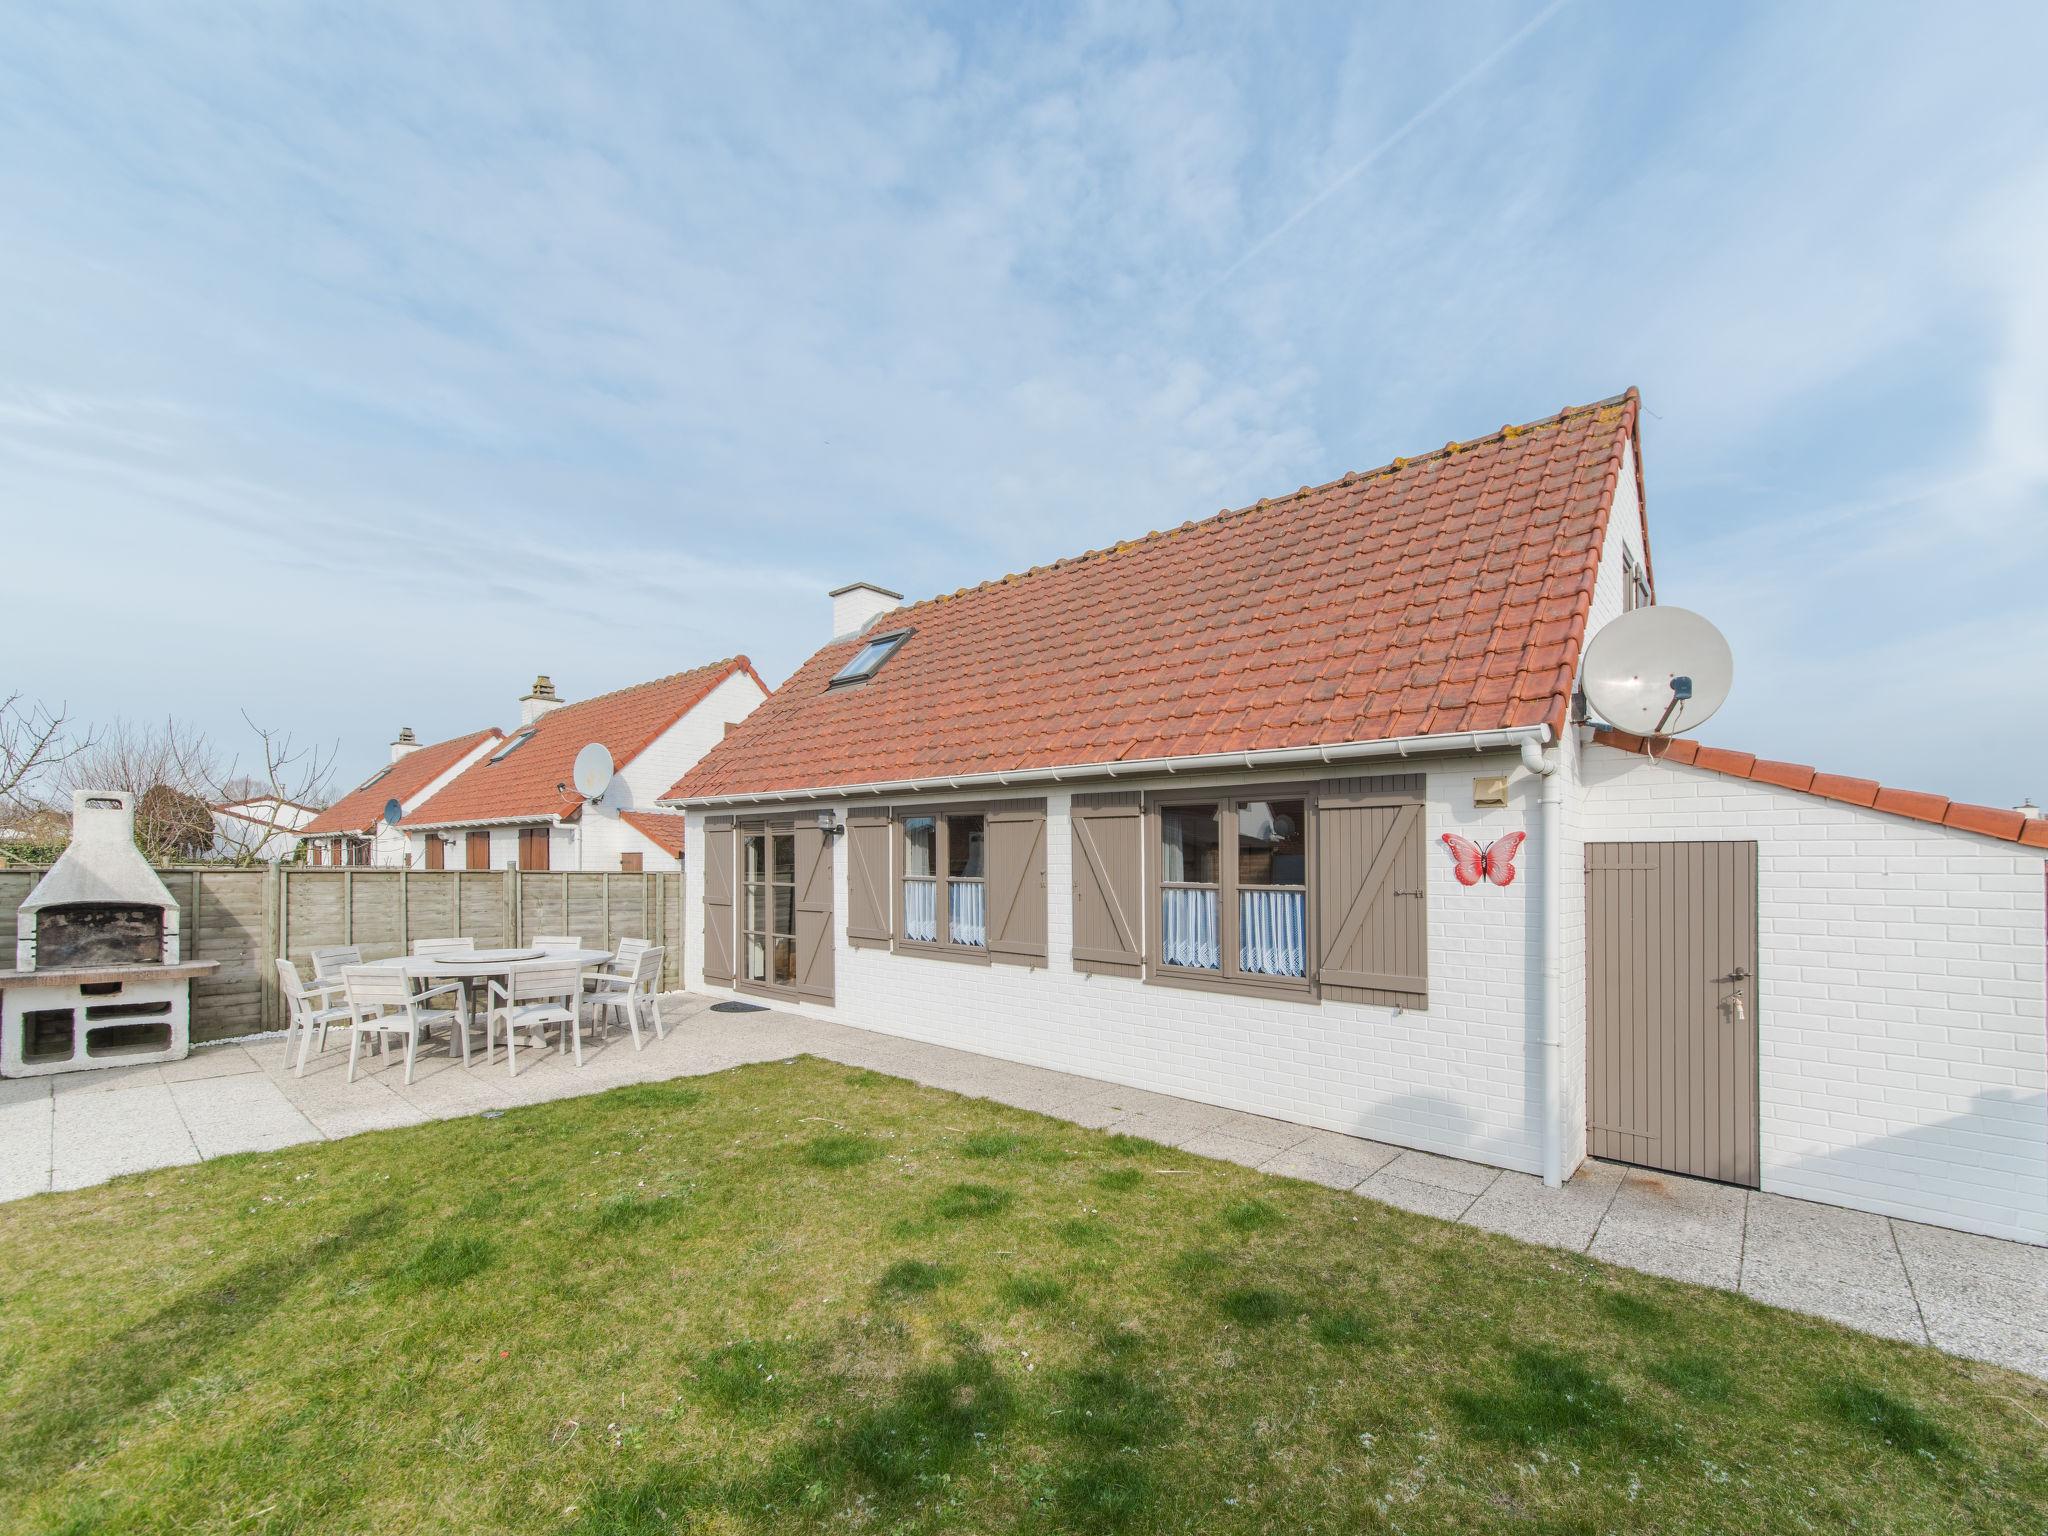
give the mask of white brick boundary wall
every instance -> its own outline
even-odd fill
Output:
[[[1535,779],[1518,773],[1507,809],[1472,809],[1472,777],[1510,773],[1516,759],[1494,755],[1444,761],[1427,773],[1430,1006],[1423,1012],[1333,1002],[1291,1003],[1149,985],[1134,979],[1076,973],[1071,967],[1071,848],[1068,792],[1047,793],[1048,966],[973,965],[849,946],[845,938],[846,866],[843,847],[835,849],[835,1005],[794,1008],[818,1017],[1523,1171],[1540,1172],[1535,1047],[1528,1024],[1537,960],[1531,941],[1529,897],[1537,890],[1529,845],[1518,859],[1519,878],[1511,888],[1458,886],[1439,835],[1452,829],[1483,843],[1511,830],[1534,828]],[[689,988],[702,991],[702,860],[690,859],[684,868]],[[1346,773],[1415,772],[1425,765],[1393,760],[1349,766]],[[691,812],[686,833],[691,847],[701,846],[703,814]],[[827,805],[843,820],[846,801],[806,802],[801,815]],[[1244,780],[1174,778],[1175,789]],[[1100,788],[1148,787],[1120,779]]]
[[[1758,843],[1761,1186],[1764,1190],[2035,1243],[2048,1240],[2048,864],[2038,851],[1703,770],[1659,762],[1595,744],[1581,754],[1585,792],[1574,821],[1583,840],[1754,840]]]

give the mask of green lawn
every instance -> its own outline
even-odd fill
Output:
[[[0,1207],[0,1523],[10,1530],[310,1532],[1003,1531],[2041,1531],[2048,1526],[2048,1386],[2000,1371],[1162,1148],[808,1059],[147,1175]]]

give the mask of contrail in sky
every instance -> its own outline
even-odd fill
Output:
[[[1547,22],[1571,0],[1554,0],[1411,116],[1371,150],[1250,247],[1196,296],[1195,303],[1207,298],[1314,211],[1342,190],[1435,114],[1489,68]]]

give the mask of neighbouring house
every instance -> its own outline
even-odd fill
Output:
[[[542,675],[522,703],[521,724],[403,819],[415,867],[579,871],[673,871],[683,867],[684,817],[656,805],[656,796],[766,699],[769,691],[745,655],[573,703],[560,701],[549,678]],[[578,752],[594,742],[607,749],[615,771],[604,793],[588,801],[573,782]]]
[[[420,744],[411,727],[402,727],[390,748],[389,762],[300,829],[308,861],[314,865],[401,868],[416,860],[403,827],[405,819],[502,740],[504,734],[493,726],[433,744]],[[384,818],[393,800],[401,807],[400,825],[392,826]]]
[[[294,857],[304,830],[320,813],[318,808],[273,795],[253,795],[214,805],[213,812],[215,835],[211,857],[223,859],[244,859],[259,862],[283,862]]]
[[[2048,1241],[2048,1046],[2044,1039],[2048,822],[1679,742],[1649,746],[1581,723],[1574,693],[1588,637],[1657,594],[1642,491],[1638,396],[1629,394],[906,607],[875,587],[840,589],[832,640],[662,797],[687,813],[686,903],[702,920],[685,983],[900,1034],[1563,1181],[1589,1155],[2010,1238]]]

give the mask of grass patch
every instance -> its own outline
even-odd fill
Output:
[[[1002,1299],[1013,1307],[1034,1308],[1049,1306],[1065,1298],[1068,1293],[1067,1285],[1043,1275],[1029,1274],[1013,1274],[1004,1277],[998,1284],[998,1292]]]
[[[1249,1198],[1232,1202],[1224,1207],[1221,1216],[1223,1223],[1233,1231],[1246,1234],[1273,1230],[1285,1224],[1285,1218],[1277,1207],[1262,1199]]]
[[[1024,1138],[1013,1132],[1002,1130],[987,1130],[974,1133],[965,1138],[961,1145],[962,1155],[975,1159],[994,1159],[1006,1157],[1024,1145]]]
[[[636,1231],[670,1220],[683,1209],[683,1202],[672,1197],[642,1197],[623,1191],[601,1202],[592,1223],[594,1230],[602,1234],[613,1234]]]
[[[1879,1387],[1860,1381],[1844,1381],[1831,1386],[1823,1395],[1824,1410],[1837,1421],[1873,1437],[1886,1446],[1902,1453],[1935,1456],[1950,1454],[1955,1445],[1947,1434],[1911,1403]]]
[[[1145,1179],[1143,1171],[1134,1167],[1108,1168],[1095,1175],[1094,1182],[1097,1187],[1112,1192],[1127,1192],[1138,1187]]]
[[[1015,1202],[1015,1193],[1010,1190],[978,1183],[963,1183],[953,1185],[938,1196],[933,1205],[934,1214],[946,1220],[957,1220],[981,1218],[1002,1214]]]
[[[458,1237],[443,1236],[433,1238],[388,1273],[385,1289],[392,1295],[403,1296],[438,1289],[452,1288],[490,1267],[494,1254],[493,1244],[484,1237],[471,1235]]]
[[[957,1278],[957,1271],[950,1266],[935,1264],[923,1260],[903,1259],[889,1266],[877,1280],[877,1290],[886,1296],[907,1296],[929,1294]]]
[[[1217,1301],[1218,1310],[1233,1323],[1248,1327],[1263,1327],[1276,1322],[1289,1313],[1294,1304],[1288,1296],[1276,1290],[1259,1287],[1242,1287],[1225,1292]]]
[[[1241,1169],[804,1057],[698,1079],[686,1102],[659,1084],[184,1167],[0,1205],[0,1531],[481,1531],[527,1533],[974,1532],[1692,1531],[2021,1532],[2048,1527],[2047,1385],[2009,1372]],[[1129,1171],[1143,1172],[1143,1199],[1110,1195]]]
[[[1166,1145],[1151,1140],[1122,1133],[1113,1133],[1106,1139],[1106,1146],[1110,1152],[1121,1157],[1138,1157],[1152,1159],[1172,1159],[1177,1155]]]
[[[883,1143],[871,1137],[849,1133],[836,1133],[814,1138],[805,1145],[802,1153],[803,1161],[816,1168],[841,1169],[862,1165],[880,1158],[885,1150]]]

